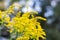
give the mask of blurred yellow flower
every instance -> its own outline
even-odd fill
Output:
[[[8,17],[4,18],[5,21],[8,22],[10,21],[10,17]]]
[[[33,40],[39,40],[40,36],[42,39],[45,39],[45,37],[44,36],[46,36],[45,32],[44,32],[44,29],[42,29],[41,25],[40,25],[40,22],[38,22],[38,19],[46,21],[46,19],[42,17],[39,17],[37,16],[36,17],[34,15],[38,13],[33,11],[32,12],[27,12],[21,15],[21,12],[19,12],[12,18],[9,16],[9,12],[10,14],[14,13],[13,7],[14,8],[13,4],[12,6],[10,6],[10,8],[3,12],[3,11],[0,11],[0,19],[2,19],[4,23],[5,22],[5,24],[4,24],[7,28],[11,29],[9,31],[12,34],[13,32],[19,34],[17,35],[17,39],[16,40],[29,40],[29,39],[33,39]],[[6,13],[4,14],[4,13]],[[7,24],[6,24],[7,23]]]

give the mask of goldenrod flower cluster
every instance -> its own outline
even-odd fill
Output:
[[[31,12],[27,12],[23,14],[22,15],[20,11],[17,13],[16,14],[12,19],[9,15],[9,13],[14,13],[14,9],[13,11],[14,6],[10,6],[10,8],[8,10],[4,11],[0,11],[0,19],[4,20],[3,21],[3,25],[10,29],[9,31],[11,34],[15,34],[16,32],[16,38],[15,36],[16,40],[28,40],[32,39],[35,40],[39,40],[39,38],[45,39],[44,35],[45,37],[46,35],[44,31],[44,29],[42,29],[41,25],[39,24],[41,23],[36,20],[40,19],[45,21],[46,19],[41,17],[37,17],[33,16],[37,13],[33,11]]]

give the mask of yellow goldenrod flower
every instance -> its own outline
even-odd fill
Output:
[[[1,10],[0,12],[0,19],[2,19],[2,16],[3,12]]]
[[[13,34],[13,32],[19,34],[17,35],[17,39],[16,40],[29,40],[29,39],[33,39],[33,40],[39,40],[39,39],[41,37],[42,39],[45,39],[45,37],[44,36],[46,36],[45,32],[44,32],[44,29],[42,29],[42,27],[41,27],[40,22],[37,21],[39,19],[46,21],[46,19],[41,17],[34,17],[34,15],[38,13],[33,11],[32,12],[27,12],[21,15],[21,12],[16,13],[16,15],[12,19],[9,15],[9,13],[11,14],[11,13],[14,13],[14,10],[13,9],[14,7],[13,5],[12,6],[10,6],[10,8],[3,12],[3,11],[0,11],[0,19],[2,19],[3,22],[4,24],[3,25],[10,29],[9,31],[10,33]],[[4,13],[6,13],[4,14]],[[5,23],[4,23],[5,22]],[[7,23],[7,24],[6,24]]]
[[[10,17],[8,17],[4,18],[5,21],[8,22],[10,21]]]
[[[38,19],[46,21],[46,19],[41,17],[35,17]]]

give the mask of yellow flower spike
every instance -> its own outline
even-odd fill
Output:
[[[8,24],[4,24],[7,28],[11,28],[13,26],[13,22],[12,24],[9,20],[7,23]]]
[[[14,13],[14,6],[12,4],[5,12],[9,14]]]
[[[0,16],[0,19],[2,19],[2,16]]]
[[[8,17],[4,18],[5,21],[8,22],[10,21],[10,17]]]
[[[46,21],[46,19],[42,17],[35,17],[38,19]]]
[[[30,16],[30,12],[27,12],[23,14],[22,17],[29,17]]]
[[[2,19],[2,16],[3,12],[1,10],[0,12],[0,19]]]
[[[1,14],[4,12],[0,11],[0,15]]]

